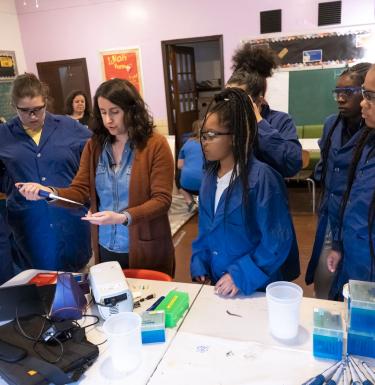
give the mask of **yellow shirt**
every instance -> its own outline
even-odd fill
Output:
[[[28,127],[23,126],[25,130],[25,131],[34,141],[38,146],[40,141],[42,130],[42,128],[36,129],[37,130],[26,128]]]

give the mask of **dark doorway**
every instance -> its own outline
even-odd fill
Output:
[[[49,86],[49,92],[50,96],[48,106],[49,111],[58,114],[63,114],[65,109],[65,100],[72,90],[79,90],[84,91],[87,96],[91,108],[91,96],[87,68],[85,57],[77,59],[45,62],[37,63],[37,67],[39,79],[44,82]]]
[[[162,49],[165,87],[167,107],[169,135],[175,135],[176,149],[176,155],[183,144],[184,139],[188,132],[191,132],[193,121],[201,118],[204,114],[209,101],[215,93],[223,87],[224,81],[223,48],[223,38],[221,34],[213,36],[162,41]]]

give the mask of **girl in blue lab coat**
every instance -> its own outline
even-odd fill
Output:
[[[258,159],[268,164],[280,173],[283,177],[294,176],[302,168],[302,148],[297,136],[296,128],[292,119],[288,114],[280,111],[271,110],[264,98],[267,86],[267,77],[272,76],[272,70],[277,66],[275,55],[272,50],[258,47],[253,47],[250,43],[246,43],[233,55],[234,71],[226,86],[242,88],[251,97],[255,114],[257,119],[258,127],[257,144],[254,149],[254,153]],[[295,232],[293,226],[294,239],[287,262],[282,268],[283,276],[285,280],[292,280],[297,278],[300,274],[299,252]]]
[[[238,87],[244,89],[254,102],[254,109],[258,124],[258,145],[254,152],[258,159],[270,165],[284,177],[290,177],[296,175],[302,166],[302,147],[298,140],[296,128],[291,116],[284,112],[272,110],[264,98],[266,93],[267,85],[267,78],[272,75],[272,70],[277,67],[276,58],[274,52],[268,48],[254,47],[249,43],[245,43],[241,48],[236,51],[232,59],[234,72],[228,81],[227,86],[232,87]]]
[[[335,274],[329,295],[330,299],[342,299],[342,286],[350,279],[369,281],[375,281],[375,258],[374,247],[375,231],[374,227],[375,211],[375,65],[367,73],[363,86],[362,116],[365,120],[366,128],[362,130],[361,136],[358,140],[351,163],[340,209],[338,232],[334,236],[333,248],[335,252],[330,254],[327,258],[327,268]]]
[[[314,283],[316,297],[327,299],[334,275],[327,268],[327,256],[336,253],[332,244],[332,236],[337,236],[340,203],[348,181],[348,173],[352,158],[359,139],[365,130],[365,126],[361,114],[361,86],[364,81],[367,72],[371,65],[370,63],[361,63],[345,70],[337,80],[336,87],[333,93],[338,105],[339,113],[328,117],[325,122],[322,137],[319,142],[321,150],[321,159],[315,170],[315,179],[321,182],[322,190],[318,224],[311,258],[307,269],[306,278],[306,284]]]
[[[215,97],[215,101],[210,105],[204,121],[200,135],[203,151],[208,164],[200,191],[199,230],[198,238],[192,243],[193,252],[191,262],[191,274],[194,280],[201,282],[210,281],[215,285],[216,292],[221,295],[235,296],[238,292],[247,295],[265,287],[268,283],[282,278],[280,268],[285,263],[291,247],[293,238],[292,224],[289,213],[284,182],[280,175],[269,166],[257,160],[252,152],[257,132],[256,118],[252,106],[248,101],[248,96],[243,90],[236,88],[228,88]]]
[[[68,187],[79,167],[81,153],[86,142],[91,135],[90,130],[68,117],[46,113],[47,89],[33,74],[23,74],[15,79],[12,90],[12,103],[17,112],[17,116],[0,126],[1,143],[0,150],[0,189],[7,194],[7,209],[8,221],[14,236],[15,243],[23,260],[17,261],[21,269],[31,268],[72,271],[80,269],[86,264],[91,254],[89,225],[80,219],[87,211],[83,208],[66,209],[50,205],[44,200],[30,202],[18,193],[13,183],[28,180],[51,186]]]

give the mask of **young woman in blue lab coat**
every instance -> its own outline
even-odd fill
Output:
[[[367,74],[362,88],[363,98],[361,103],[362,113],[366,126],[358,140],[351,163],[340,209],[339,226],[338,232],[334,237],[333,248],[335,252],[330,254],[327,258],[327,268],[335,274],[329,295],[330,299],[342,299],[342,287],[350,279],[366,281],[375,281],[375,254],[374,249],[375,231],[374,227],[375,213],[375,66],[373,65]]]
[[[0,126],[1,145],[0,150],[0,190],[7,194],[7,209],[8,221],[14,236],[15,244],[23,260],[17,262],[21,269],[31,268],[72,271],[81,269],[89,260],[91,253],[89,225],[80,219],[87,211],[83,208],[73,208],[68,210],[50,205],[44,200],[32,202],[25,199],[18,191],[13,183],[23,181],[34,181],[42,184],[63,187],[69,186],[79,167],[81,153],[86,142],[91,135],[89,130],[69,117],[46,113],[47,89],[33,74],[23,74],[15,79],[12,90],[12,103],[17,112],[17,116]]]
[[[254,47],[249,43],[245,43],[241,48],[236,51],[232,59],[234,71],[227,84],[228,87],[238,87],[244,89],[248,95],[252,98],[254,105],[254,109],[258,124],[258,145],[255,152],[258,159],[270,165],[284,177],[290,177],[296,175],[302,166],[302,148],[299,142],[295,125],[290,115],[284,112],[272,110],[265,100],[265,96],[267,87],[267,78],[272,76],[272,71],[277,65],[275,55],[272,50],[259,47]]]
[[[367,72],[371,65],[370,63],[361,63],[344,70],[337,80],[336,88],[332,91],[338,105],[339,113],[329,116],[325,121],[322,138],[318,141],[321,149],[321,159],[315,170],[315,179],[321,182],[322,190],[318,224],[311,258],[306,272],[306,284],[314,282],[315,294],[317,298],[327,299],[334,275],[327,268],[327,256],[336,253],[332,248],[332,237],[337,233],[340,203],[347,185],[349,168],[352,162],[353,154],[359,139],[365,130],[365,126],[362,118],[360,104],[362,99],[361,86],[364,81]]]
[[[199,282],[209,281],[215,285],[216,292],[220,295],[233,296],[239,293],[248,295],[257,290],[265,288],[268,283],[282,278],[280,269],[288,257],[293,239],[292,222],[289,214],[285,187],[282,177],[268,165],[257,160],[254,155],[253,148],[257,133],[256,119],[252,106],[248,101],[248,96],[243,90],[236,88],[227,88],[215,97],[215,102],[210,105],[204,121],[200,135],[203,150],[207,164],[207,169],[203,179],[200,192],[199,233],[192,246],[191,273],[193,279]]]

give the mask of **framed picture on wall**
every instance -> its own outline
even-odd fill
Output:
[[[0,50],[0,81],[8,81],[14,79],[18,74],[16,60],[14,51],[6,51]]]
[[[143,97],[143,88],[141,64],[140,49],[136,47],[134,48],[128,48],[124,49],[100,52],[103,76],[104,80],[109,80],[115,78],[125,79],[131,82],[135,86]]]

